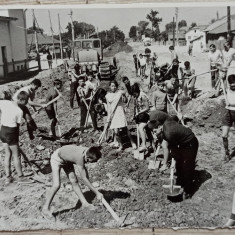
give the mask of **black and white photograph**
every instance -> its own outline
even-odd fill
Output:
[[[222,3],[196,3],[177,3],[74,5],[0,6],[0,231],[88,229],[186,228],[235,228],[235,126],[235,2]]]

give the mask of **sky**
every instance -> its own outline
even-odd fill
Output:
[[[97,29],[98,26],[98,31],[111,29],[115,24],[127,37],[131,26],[137,26],[138,22],[145,19],[147,22],[146,16],[150,11],[151,9],[159,11],[158,17],[162,18],[162,22],[160,24],[160,31],[164,30],[166,24],[172,21],[175,14],[175,7],[164,7],[164,3],[160,5],[156,3],[157,4],[145,4],[119,5],[114,8],[107,8],[107,4],[100,7],[94,7],[90,5],[89,7],[77,5],[72,7],[73,13],[73,21],[84,22],[94,25]],[[197,22],[197,25],[205,25],[209,23],[211,19],[216,18],[216,14],[218,10],[219,17],[225,16],[227,12],[227,7],[223,5],[215,6],[210,4],[200,3],[204,5],[198,6],[194,6],[180,3],[182,4],[172,6],[178,6],[179,12],[178,17],[179,21],[183,19],[187,21],[188,26],[193,22]],[[39,26],[44,29],[46,34],[50,34],[50,25],[48,9],[50,9],[50,13],[52,22],[52,27],[56,35],[59,31],[58,22],[58,13],[60,16],[60,20],[62,29],[62,33],[66,31],[66,27],[70,21],[70,17],[69,14],[71,9],[66,6],[62,8],[51,8],[46,8],[42,6],[40,9],[36,9],[34,10]],[[32,9],[26,7],[26,19],[27,27],[32,26],[33,22],[32,13]],[[231,8],[231,14],[235,14],[235,3]]]

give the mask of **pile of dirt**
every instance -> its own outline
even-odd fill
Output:
[[[222,118],[225,111],[225,101],[223,96],[216,97],[214,96],[214,92],[204,92],[197,98],[190,101],[184,105],[182,105],[182,108],[184,116],[191,120],[192,120],[193,125],[196,127],[200,127],[204,128],[208,130],[209,129],[212,131],[220,131],[221,123]]]
[[[107,57],[112,57],[116,55],[116,54],[120,52],[124,52],[128,53],[133,51],[132,47],[130,46],[125,42],[119,41],[121,42],[117,42],[108,47],[104,52],[104,56]]]

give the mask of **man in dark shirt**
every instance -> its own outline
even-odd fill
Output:
[[[51,54],[50,53],[49,51],[47,57],[49,69],[52,69],[52,65],[53,59]]]
[[[192,130],[181,125],[171,118],[168,119],[162,124],[159,122],[152,126],[148,125],[149,128],[153,130],[155,129],[157,135],[162,134],[163,140],[167,141],[169,150],[174,157],[176,162],[177,184],[180,184],[184,189],[184,198],[190,198],[192,195],[192,188],[193,180],[194,176],[195,164],[198,148],[198,141]]]

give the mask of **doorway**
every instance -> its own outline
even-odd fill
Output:
[[[1,48],[2,54],[3,67],[4,77],[6,77],[8,73],[8,66],[7,57],[6,46],[2,46]]]

